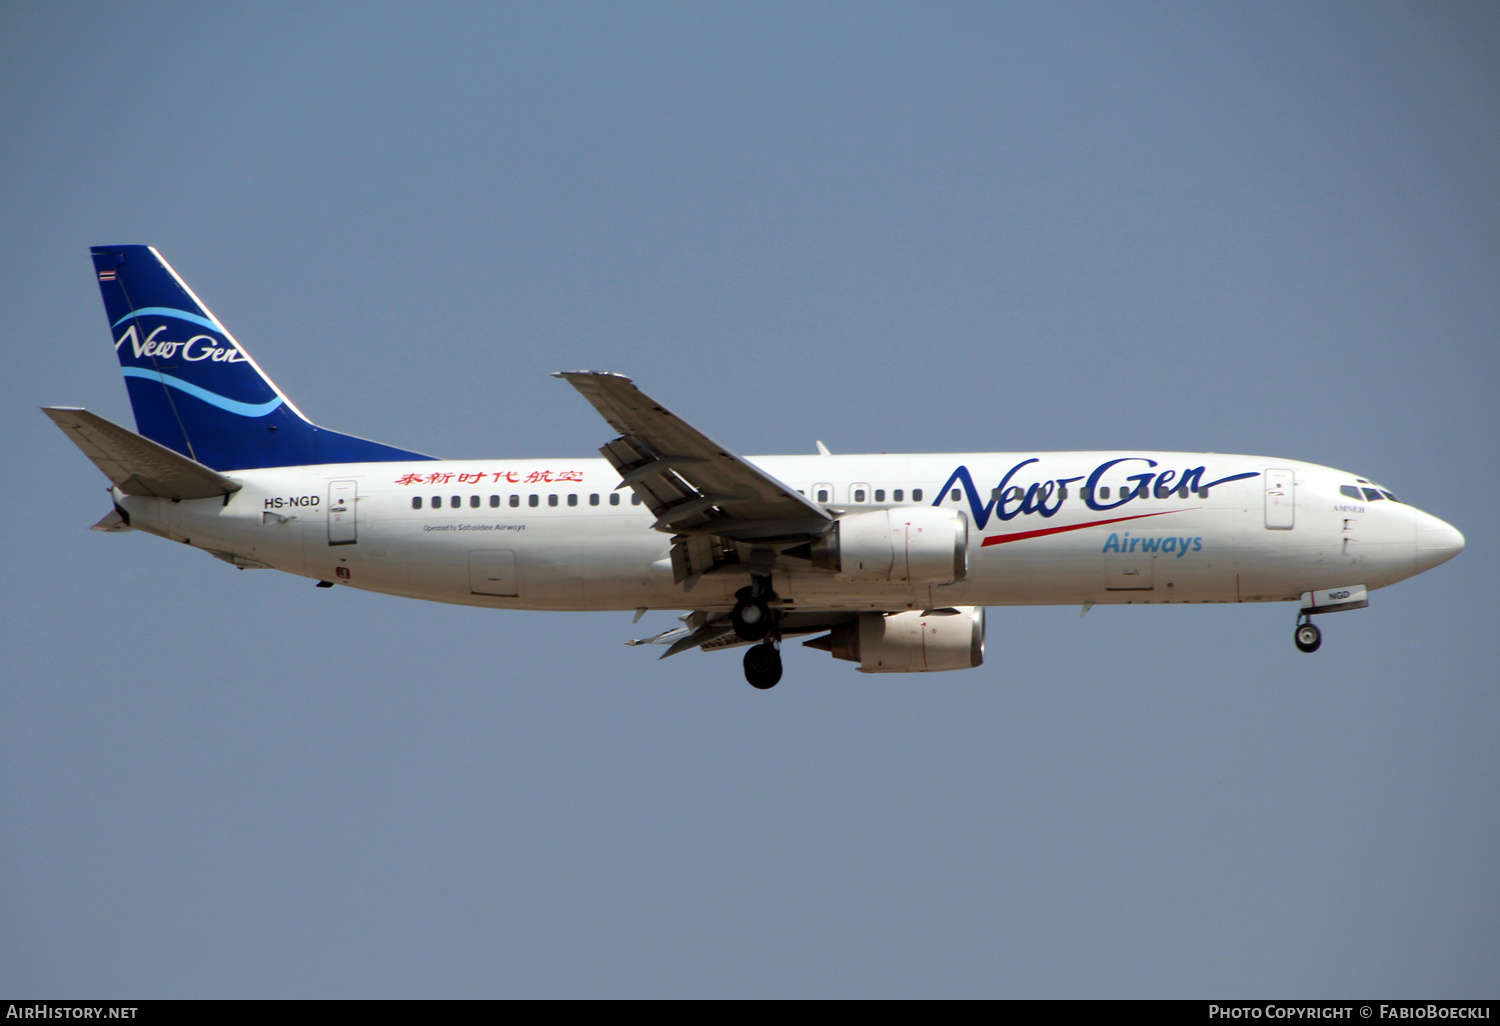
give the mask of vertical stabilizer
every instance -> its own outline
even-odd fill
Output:
[[[152,247],[133,245],[93,247],[92,256],[113,338],[140,434],[201,464],[220,471],[291,465],[422,460],[430,457],[317,427],[303,416]]]

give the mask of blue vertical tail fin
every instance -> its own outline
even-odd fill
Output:
[[[151,246],[93,246],[91,253],[139,434],[218,471],[315,464],[425,460],[431,457],[321,428],[311,423],[274,384]]]

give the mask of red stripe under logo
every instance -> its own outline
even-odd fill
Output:
[[[1088,528],[1187,511],[1188,510],[1167,510],[1162,511],[1071,525],[1047,528],[1023,532],[985,537],[980,545],[984,547],[1079,530]]]

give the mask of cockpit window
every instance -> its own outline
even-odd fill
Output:
[[[1367,487],[1363,489],[1364,497],[1369,501],[1380,501],[1385,497],[1376,489]]]
[[[1339,488],[1340,493],[1344,496],[1358,500],[1362,498],[1360,491],[1356,486],[1344,485]]]
[[[1385,496],[1385,498],[1395,502],[1401,502],[1400,499],[1390,492],[1382,489],[1381,494]]]

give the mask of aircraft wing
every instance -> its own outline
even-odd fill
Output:
[[[620,435],[599,450],[622,476],[622,486],[631,486],[657,518],[654,528],[674,535],[673,562],[677,581],[695,581],[697,575],[721,565],[712,538],[777,547],[806,541],[824,530],[833,519],[829,513],[793,489],[711,439],[639,390],[627,376],[598,372],[560,372],[555,375],[571,383]]]

